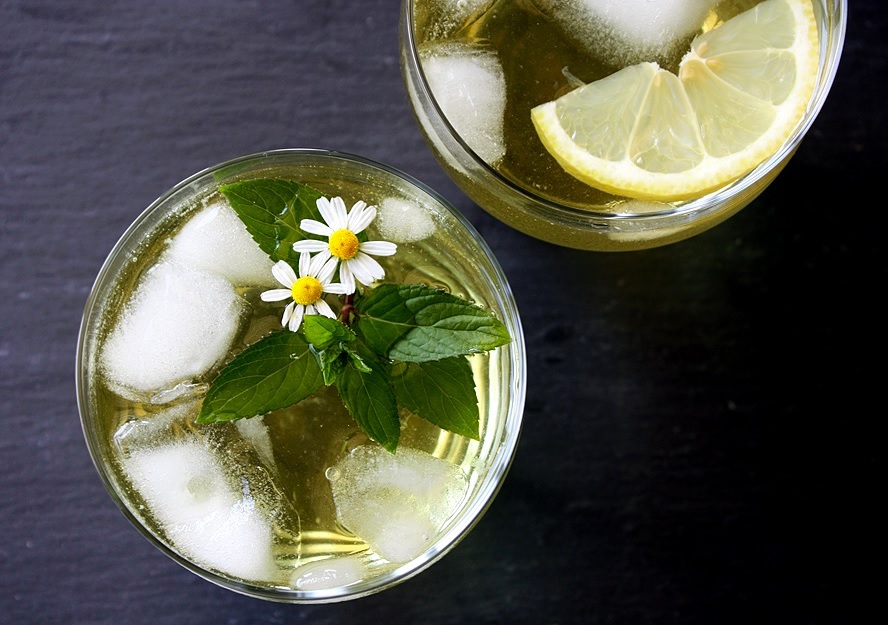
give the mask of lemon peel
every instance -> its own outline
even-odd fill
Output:
[[[810,0],[767,0],[695,38],[676,75],[649,62],[635,64],[532,109],[531,118],[544,146],[567,172],[584,182],[614,194],[641,199],[672,201],[691,199],[716,190],[746,174],[779,150],[804,116],[816,82],[819,65],[819,39],[817,25]]]

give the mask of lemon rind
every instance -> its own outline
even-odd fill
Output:
[[[556,113],[556,99],[536,107],[531,111],[531,117],[540,139],[547,150],[567,172],[582,181],[613,194],[641,199],[664,201],[679,201],[697,198],[717,190],[747,174],[780,150],[793,135],[796,128],[803,119],[815,87],[819,63],[819,37],[812,4],[809,0],[768,0],[784,2],[789,5],[797,22],[807,24],[807,31],[795,40],[792,50],[797,61],[797,83],[783,104],[774,108],[777,114],[771,126],[744,150],[724,157],[708,156],[698,165],[680,173],[655,173],[639,168],[627,157],[618,161],[610,161],[596,157],[575,143],[561,124]]]

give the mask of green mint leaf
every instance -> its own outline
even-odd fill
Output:
[[[322,383],[322,374],[309,345],[300,334],[283,330],[269,335],[247,347],[225,366],[210,386],[197,419],[198,423],[207,423],[253,417],[295,404],[316,391]]]
[[[306,315],[303,320],[303,331],[307,340],[318,350],[325,350],[335,344],[352,342],[356,337],[353,331],[338,320],[329,318],[322,315]]]
[[[354,332],[340,321],[320,315],[313,315],[304,317],[303,324],[303,331],[306,338],[312,345],[317,355],[325,384],[330,385],[336,382],[343,370],[353,358],[347,345],[356,339]]]
[[[343,345],[343,352],[346,354],[349,361],[356,369],[362,372],[368,373],[371,371],[371,367],[365,363],[365,362],[358,352],[349,346]]]
[[[322,220],[315,201],[322,196],[320,192],[308,186],[292,181],[281,179],[255,179],[221,186],[220,191],[228,200],[255,241],[275,261],[281,260],[297,262],[299,254],[292,249],[292,243],[307,238],[318,238],[304,232],[299,227],[302,219]]]
[[[392,381],[398,402],[429,422],[444,429],[479,441],[479,426],[480,416],[474,380],[470,363],[464,356],[434,361],[418,363],[408,363],[403,367],[403,371],[394,375]],[[402,367],[396,366],[394,370],[398,371]]]
[[[341,373],[337,382],[337,387],[342,401],[358,424],[370,437],[392,453],[396,452],[400,431],[400,424],[395,393],[391,385],[388,374],[379,362],[369,353],[360,353],[361,360],[369,371],[363,371],[356,367],[351,360]],[[357,342],[359,352],[364,352],[368,349]]]
[[[423,362],[487,351],[508,343],[510,339],[507,329],[501,322],[488,312],[470,302],[440,290],[420,285],[383,284],[368,293],[355,304],[359,316],[354,325],[355,330],[375,353],[390,359],[408,362]]]
[[[345,352],[340,349],[334,348],[316,352],[316,353],[322,373],[324,384],[328,386],[336,382],[345,368],[349,364],[349,360]]]

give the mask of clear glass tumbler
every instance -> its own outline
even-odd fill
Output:
[[[320,603],[353,599],[378,592],[412,577],[446,555],[478,522],[504,481],[518,444],[525,396],[526,366],[524,339],[516,304],[500,265],[477,231],[443,198],[410,176],[360,156],[315,149],[282,149],[239,157],[196,173],[168,190],[139,215],[113,248],[100,271],[85,307],[77,352],[76,387],[85,441],[103,483],[126,518],[155,546],[186,569],[225,588],[254,597],[286,603]],[[258,296],[276,282],[249,276],[249,265],[262,267],[263,258],[241,252],[252,246],[217,190],[228,183],[271,178],[297,182],[352,204],[360,200],[379,207],[379,214],[366,233],[398,243],[398,253],[383,260],[387,281],[424,285],[470,300],[503,322],[512,342],[468,358],[481,418],[478,439],[448,432],[400,408],[401,433],[396,454],[383,449],[360,428],[329,386],[292,407],[233,422],[198,424],[195,420],[213,374],[245,346],[281,326],[282,305],[276,308]],[[330,490],[347,472],[370,493],[387,492],[389,499],[365,500],[360,489],[346,504],[366,517],[377,516],[373,539],[353,533],[340,518],[341,506]],[[342,468],[340,461],[358,449],[372,460],[360,469]],[[151,361],[145,350],[181,364]],[[208,306],[209,314],[194,316],[191,306]],[[166,353],[151,341],[170,342]]]
[[[752,202],[771,183],[799,147],[823,105],[837,71],[846,31],[847,0],[812,0],[819,36],[819,74],[804,116],[781,147],[751,171],[723,187],[693,199],[672,202],[632,200],[592,189],[566,192],[577,184],[543,147],[530,122],[530,108],[561,95],[575,86],[568,71],[578,46],[555,49],[555,42],[572,37],[550,17],[554,7],[574,7],[584,3],[563,0],[466,0],[443,3],[436,0],[403,0],[400,27],[401,68],[409,101],[421,131],[440,165],[472,200],[501,221],[529,235],[562,246],[595,251],[629,251],[660,246],[685,239],[719,224]],[[441,74],[449,70],[435,69],[441,94],[450,100],[459,91],[473,92],[457,94],[476,108],[456,125],[445,114],[446,106],[434,96],[425,51],[436,45],[447,54],[466,43],[481,50],[495,50],[498,59],[508,58],[511,70],[495,71],[484,54],[475,55],[476,63],[465,66],[465,79]],[[487,131],[479,118],[498,115],[504,120],[505,133],[482,140]],[[518,101],[534,88],[545,94],[529,103]],[[504,104],[493,102],[496,91],[508,94]],[[752,6],[754,0],[740,0],[735,6]],[[600,40],[604,44],[610,35],[602,32]],[[486,94],[478,87],[487,80]],[[461,136],[455,125],[466,129]]]

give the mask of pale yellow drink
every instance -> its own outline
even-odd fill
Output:
[[[676,28],[677,34],[657,42],[646,38],[644,29],[609,21],[605,9],[589,10],[585,2],[564,0],[407,0],[402,25],[402,60],[408,93],[418,121],[436,157],[455,181],[480,205],[505,222],[542,239],[582,249],[617,250],[641,249],[679,240],[717,224],[750,202],[777,174],[791,154],[791,148],[719,199],[695,197],[679,201],[655,202],[602,191],[568,173],[542,144],[531,118],[532,109],[639,62],[653,62],[675,74],[693,39],[759,4],[759,0],[690,1],[686,3],[694,21]],[[813,9],[818,21],[826,64],[812,100],[819,102],[829,87],[844,31],[844,4],[814,0]],[[468,92],[473,82],[478,88],[476,112],[456,110],[460,83],[454,72],[466,72]],[[502,90],[503,102],[494,102],[487,94]],[[588,3],[608,8],[608,2]]]
[[[403,580],[440,557],[475,523],[498,487],[514,451],[523,396],[523,346],[510,292],[488,250],[466,223],[436,198],[396,173],[353,157],[311,151],[278,151],[220,167],[153,206],[119,243],[98,280],[83,323],[78,385],[84,429],[96,465],[121,508],[141,530],[177,561],[212,581],[250,595],[286,602],[333,601],[369,594]],[[222,365],[250,344],[280,327],[281,307],[259,300],[266,285],[232,285],[235,329],[221,359],[204,372],[150,391],[126,385],[126,377],[113,370],[113,362],[127,368],[126,355],[115,354],[114,333],[133,316],[125,310],[142,284],[161,274],[175,292],[176,273],[201,272],[207,268],[196,260],[203,251],[183,253],[176,244],[184,228],[227,206],[213,177],[226,181],[274,177],[295,180],[328,194],[378,205],[381,213],[369,234],[401,239],[397,255],[385,260],[386,280],[437,287],[474,302],[501,317],[520,338],[508,347],[470,357],[481,417],[479,441],[447,432],[402,408],[398,454],[392,454],[370,439],[343,405],[334,387],[322,387],[312,396],[291,407],[236,422],[196,424],[204,392]],[[378,490],[388,488],[392,497],[366,507],[360,496],[339,500],[349,479],[353,484],[365,478],[353,472],[381,466]],[[343,504],[356,514],[381,514],[380,522],[404,529],[403,534],[366,539],[343,525]],[[399,502],[415,496],[428,515],[417,518]],[[348,464],[356,449],[366,465]],[[428,484],[410,480],[428,470]]]

